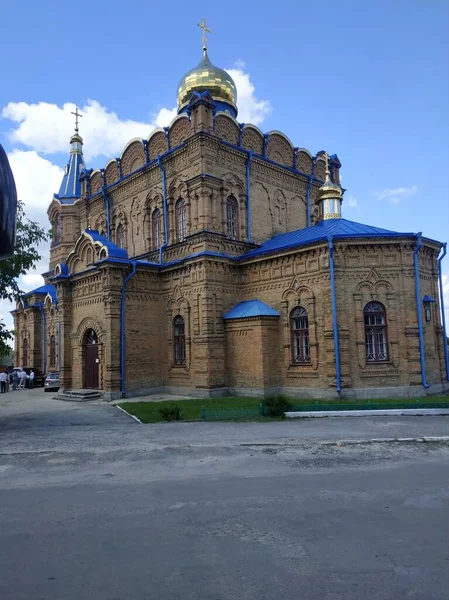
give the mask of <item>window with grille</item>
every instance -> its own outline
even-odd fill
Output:
[[[119,224],[116,230],[116,245],[121,248],[124,248],[125,244],[125,235],[124,226],[121,224]]]
[[[175,317],[173,322],[174,334],[174,363],[177,365],[186,365],[186,357],[185,334],[185,325],[184,318],[179,315]]]
[[[56,359],[56,344],[55,337],[53,334],[50,338],[50,365],[51,367],[55,367]]]
[[[176,202],[175,209],[176,220],[177,236],[177,241],[180,242],[184,241],[186,237],[186,205],[184,199],[180,199]]]
[[[310,363],[310,344],[308,318],[307,311],[302,307],[297,307],[292,310],[290,319],[292,358],[292,362],[298,364],[306,364]]]
[[[161,245],[161,211],[158,209],[154,209],[152,216],[152,232],[153,250],[158,250]]]
[[[238,204],[236,199],[231,195],[227,200],[226,206],[227,224],[227,235],[232,239],[237,239],[238,227]]]
[[[367,362],[377,362],[388,361],[388,347],[387,336],[386,313],[385,308],[380,302],[370,302],[365,306],[364,311],[365,344],[366,348],[366,358]]]

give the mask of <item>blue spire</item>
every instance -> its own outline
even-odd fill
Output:
[[[63,179],[57,196],[62,203],[68,203],[73,202],[81,197],[81,190],[80,175],[81,171],[85,166],[83,160],[83,155],[82,150],[83,140],[78,131],[78,122],[76,122],[75,133],[70,140],[71,148],[69,161],[65,168]]]

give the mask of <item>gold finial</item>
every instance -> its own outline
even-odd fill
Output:
[[[203,18],[201,23],[197,24],[203,31],[202,37],[203,49],[204,51],[207,50],[207,41],[206,32],[211,33],[211,31],[206,27],[206,23],[204,18]]]
[[[79,117],[83,117],[84,116],[80,114],[78,110],[78,108],[77,106],[75,112],[72,111],[71,114],[75,115],[75,132],[77,133],[79,132],[78,123],[78,119]]]

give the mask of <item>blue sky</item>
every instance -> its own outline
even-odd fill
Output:
[[[287,134],[294,144],[315,153],[322,149],[337,153],[342,163],[342,183],[347,190],[343,207],[345,218],[401,231],[423,231],[424,235],[444,242],[449,239],[448,167],[449,163],[448,23],[449,3],[445,0],[377,0],[371,3],[358,0],[258,2],[205,3],[202,8],[183,2],[152,3],[147,0],[97,0],[86,5],[46,0],[9,3],[3,14],[2,44],[8,49],[9,63],[2,63],[3,83],[0,89],[0,140],[10,154],[20,193],[31,215],[45,223],[46,208],[59,186],[60,167],[66,163],[72,126],[69,103],[77,104],[85,116],[80,123],[88,167],[104,166],[110,156],[117,156],[126,141],[136,135],[147,136],[154,124],[165,124],[175,106],[177,84],[182,75],[199,61],[201,54],[201,31],[196,25],[204,16],[210,29],[209,54],[213,64],[233,70],[240,96],[240,120],[254,120],[264,132],[275,128]],[[31,274],[23,283],[32,287],[39,279]]]

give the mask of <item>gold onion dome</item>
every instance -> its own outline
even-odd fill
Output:
[[[329,162],[327,151],[325,154],[325,180],[323,184],[319,189],[318,204],[319,202],[319,220],[334,219],[341,218],[341,210],[343,197],[343,193],[340,185],[332,182],[330,177]]]
[[[203,92],[207,90],[215,101],[223,102],[231,105],[236,111],[237,92],[235,84],[231,76],[224,70],[215,66],[211,63],[207,53],[207,49],[203,47],[203,56],[199,64],[194,68],[184,75],[179,84],[177,97],[178,107],[178,111],[187,105],[194,91]]]

